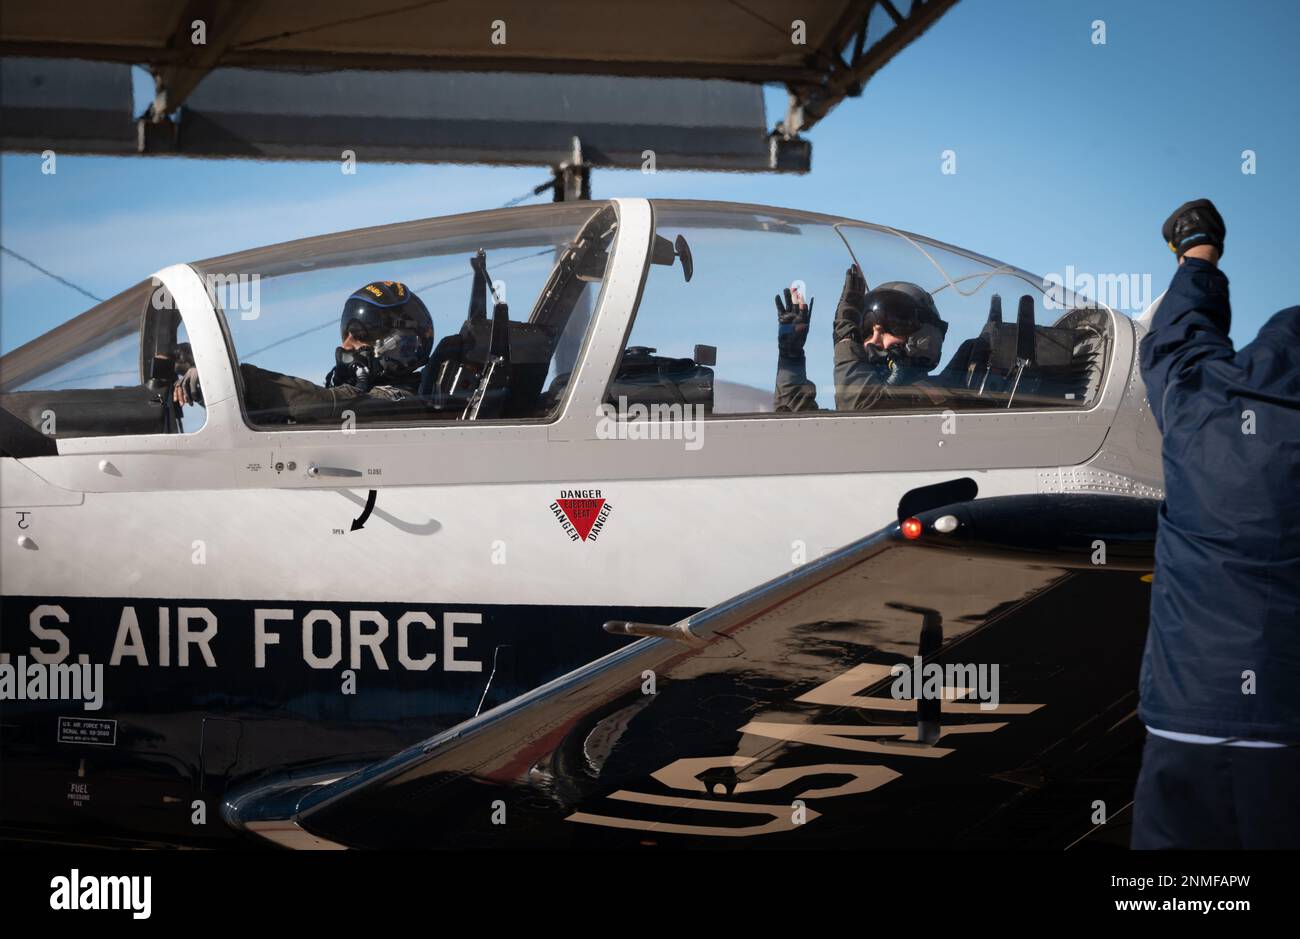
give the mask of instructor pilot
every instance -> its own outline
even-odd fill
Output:
[[[924,380],[939,363],[948,324],[940,316],[931,295],[919,285],[904,281],[887,282],[869,291],[862,273],[855,263],[846,273],[842,294],[833,322],[835,401],[837,411],[861,411],[914,403],[919,395],[933,405],[943,400],[939,390]],[[780,412],[818,410],[816,385],[808,378],[804,348],[814,305],[797,291],[786,290],[775,298],[778,317],[778,359],[773,410]]]

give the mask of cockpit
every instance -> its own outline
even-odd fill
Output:
[[[231,288],[214,292],[214,302],[223,311],[237,362],[288,375],[310,376],[330,360],[337,317],[327,322],[317,314],[324,298],[345,296],[349,285],[377,276],[407,284],[433,315],[436,339],[432,353],[407,394],[396,400],[373,397],[346,402],[357,423],[445,421],[546,421],[559,405],[565,378],[579,355],[619,225],[612,204],[590,203],[531,211],[512,228],[495,230],[465,222],[463,231],[429,232],[429,237],[387,246],[392,230],[372,229],[335,254],[266,267],[258,257],[217,259],[198,266],[219,286],[240,283],[243,278],[258,277],[260,298],[255,315],[245,317]],[[250,394],[243,374],[246,419],[255,426],[319,424],[338,420],[340,409],[327,399],[320,407],[286,409],[280,401]],[[309,309],[317,322],[301,323]]]
[[[772,297],[793,287],[813,306],[805,346],[807,376],[817,389],[817,410],[823,416],[836,413],[835,308],[847,267],[857,265],[868,286],[897,281],[914,282],[930,294],[944,324],[942,360],[917,381],[894,388],[871,409],[877,411],[1091,408],[1099,395],[1111,347],[1111,312],[1018,269],[893,228],[765,207],[678,201],[655,201],[656,245],[687,245],[691,278],[652,266],[628,336],[621,364],[610,385],[607,402],[699,404],[710,416],[756,416],[779,411],[772,388],[778,365],[777,321],[772,314]]]
[[[802,417],[779,411],[778,327],[771,298],[792,287],[810,303],[803,367],[820,417],[845,413],[835,405],[843,376],[836,364],[836,306],[847,267],[857,266],[868,286],[905,280],[928,292],[944,324],[942,356],[916,381],[900,383],[872,412],[1089,409],[1097,402],[1112,353],[1114,314],[1014,267],[896,229],[810,213],[725,203],[661,200],[649,202],[650,231],[621,239],[620,202],[582,202],[493,211],[329,235],[230,255],[190,265],[203,282],[211,310],[184,309],[157,278],[143,282],[0,357],[0,419],[46,438],[193,433],[208,419],[202,405],[174,405],[170,389],[196,362],[187,327],[215,312],[220,343],[245,423],[254,430],[332,427],[344,409],[354,423],[549,422],[559,418],[583,361],[593,362],[598,401],[615,409],[692,407],[696,416],[718,419]],[[400,281],[420,296],[434,321],[433,351],[405,396],[293,409],[248,387],[247,367],[321,387],[337,350],[340,305],[360,285],[377,280]],[[611,295],[609,279],[620,254],[624,261],[622,289]]]

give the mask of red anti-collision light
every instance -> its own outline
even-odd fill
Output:
[[[920,520],[914,517],[904,520],[901,524],[901,531],[905,538],[912,540],[919,538],[922,533],[923,526]]]

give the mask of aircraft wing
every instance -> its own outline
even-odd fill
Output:
[[[1116,762],[1141,739],[1135,711],[1138,662],[1145,636],[1157,503],[1115,495],[1044,495],[988,498],[922,512],[920,536],[910,540],[898,523],[676,624],[607,624],[607,629],[645,638],[378,763],[325,785],[267,784],[230,797],[223,811],[230,823],[256,831],[291,828],[304,838],[357,847],[427,847],[678,844],[922,846],[1067,845],[1097,822],[1095,805],[1116,813],[1131,796],[1132,776]]]

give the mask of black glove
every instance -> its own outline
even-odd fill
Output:
[[[398,386],[384,385],[372,387],[368,390],[368,394],[375,398],[391,401],[402,401],[407,400],[413,397],[411,392]]]
[[[1209,199],[1200,199],[1185,203],[1173,212],[1163,224],[1162,233],[1165,241],[1181,261],[1187,250],[1198,245],[1208,244],[1216,248],[1221,257],[1223,253],[1226,226],[1219,212]]]
[[[843,288],[840,300],[840,307],[848,307],[856,311],[860,317],[865,305],[865,300],[867,289],[866,280],[856,264],[846,270]]]
[[[862,333],[862,320],[866,294],[866,281],[857,265],[853,265],[846,272],[842,294],[837,308],[834,326],[834,341],[838,343],[846,338],[860,344],[863,340]]]
[[[195,404],[203,404],[203,397],[200,385],[198,368],[192,367],[176,380],[176,386],[180,392],[181,402],[186,405]]]
[[[810,324],[813,300],[809,300],[806,304],[802,302],[795,304],[790,289],[786,288],[782,294],[774,296],[778,315],[778,347],[780,356],[798,356],[802,355]]]

